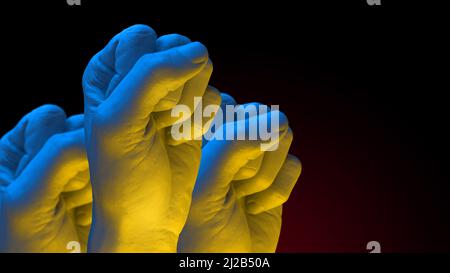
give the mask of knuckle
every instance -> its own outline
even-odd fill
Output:
[[[54,149],[59,150],[65,147],[68,143],[68,141],[65,135],[66,134],[59,133],[61,134],[56,134],[50,137],[47,143]]]
[[[47,143],[50,147],[56,157],[69,157],[76,153],[80,151],[84,151],[84,147],[82,145],[82,136],[77,132],[71,132],[65,133],[56,134],[51,137],[50,138]]]
[[[162,36],[157,40],[157,49],[158,51],[165,50],[169,49],[173,47],[178,46],[192,42],[191,41],[191,40],[185,36],[178,34],[170,34]]]
[[[97,129],[98,128],[102,129],[106,126],[107,122],[107,116],[102,113],[102,111],[97,111],[92,117],[92,124],[91,124],[93,129]]]
[[[148,35],[156,35],[155,31],[150,27],[146,25],[142,24],[136,24],[126,29],[120,34],[131,34]]]
[[[276,190],[272,192],[273,199],[274,198],[277,202],[279,204],[283,204],[288,201],[289,197],[289,195],[277,190]]]
[[[259,190],[263,190],[269,188],[273,181],[265,177],[261,177],[255,181],[255,185]]]
[[[208,76],[212,75],[214,68],[212,61],[209,58],[206,64],[203,69],[203,70],[202,74],[203,73]]]
[[[107,111],[103,111],[106,109],[102,109],[100,107],[96,113],[92,115],[90,127],[94,136],[99,136],[101,137],[106,135],[104,134],[110,134],[115,132],[115,124],[114,119],[112,114]]]

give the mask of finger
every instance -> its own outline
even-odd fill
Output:
[[[38,108],[30,113],[28,119],[28,124],[25,131],[25,145],[24,147],[27,154],[32,155],[38,152],[50,137],[58,133],[63,132],[65,126],[66,116],[65,112],[60,107],[53,105],[45,105]]]
[[[227,121],[227,110],[236,113],[228,118],[235,120],[241,120],[252,117],[258,114],[258,107],[262,105],[262,104],[254,102],[236,106],[236,102],[233,97],[227,94],[222,93],[222,102],[221,106],[222,114],[222,120]],[[262,154],[253,160],[249,160],[246,165],[242,166],[238,172],[234,176],[233,180],[241,180],[248,179],[254,176],[258,171],[261,165],[264,155]],[[209,138],[204,138],[204,147],[207,143]]]
[[[123,133],[124,128],[136,132],[143,128],[154,129],[149,123],[151,119],[150,115],[153,111],[156,104],[170,92],[180,87],[200,72],[204,67],[208,59],[207,49],[201,44],[196,42],[166,51],[145,55],[140,59],[133,68],[117,87],[115,91],[102,105],[96,115],[107,125],[113,120],[115,125],[118,125],[118,132]]]
[[[2,138],[0,146],[0,162],[3,169],[4,167],[12,177],[18,176],[36,154],[40,150],[44,144],[51,136],[64,130],[66,116],[62,109],[54,105],[44,105],[34,110],[25,116],[13,130],[8,133]]]
[[[1,138],[0,143],[0,186],[7,186],[12,183],[15,178],[15,174],[18,166],[21,160],[25,153],[23,149],[24,138],[24,134],[27,123],[26,118],[23,118],[16,126],[16,127]]]
[[[220,108],[222,98],[220,92],[215,88],[211,86],[208,86],[202,99],[202,104],[196,107],[196,111],[201,108],[203,118],[201,119],[194,118],[194,124],[198,125],[197,128],[198,130],[200,128],[195,135],[195,139],[199,139],[201,135],[202,136],[209,130],[212,123],[217,113]]]
[[[204,67],[197,75],[186,82],[182,88],[181,96],[178,102],[173,104],[174,107],[176,104],[186,106],[190,111],[192,115],[195,109],[199,106],[200,100],[204,94],[208,86],[208,83],[212,73],[213,69],[212,63],[209,59]],[[159,112],[154,114],[154,116],[158,129],[164,128],[173,125],[174,123],[178,123],[182,122],[191,116],[187,116],[181,119],[178,117],[173,117],[171,109],[167,111]]]
[[[63,194],[63,198],[66,205],[66,209],[71,209],[82,206],[87,204],[92,203],[92,188],[90,183],[87,183],[84,188],[83,188],[79,190],[68,192],[64,192]]]
[[[225,110],[225,106],[227,105],[231,105],[235,106],[237,104],[234,98],[230,95],[222,92],[221,94],[222,100],[221,107],[223,111]]]
[[[164,35],[160,37],[156,40],[156,51],[158,52],[167,50],[190,43],[191,41],[190,39],[182,35],[176,34],[167,34],[169,35]]]
[[[184,36],[176,34],[168,34],[170,35],[165,35],[158,38],[156,42],[156,51],[159,52],[167,50],[187,44],[191,42],[190,39]],[[154,112],[159,112],[173,108],[179,101],[182,95],[182,90],[183,92],[184,85],[175,90],[168,93],[168,95],[158,102],[155,106]]]
[[[234,176],[233,180],[243,180],[248,179],[256,175],[260,168],[265,154],[262,154],[253,160],[249,160],[247,164],[240,169]],[[247,103],[235,107],[239,107],[234,111],[238,114],[233,115],[235,120],[241,120],[252,117],[258,114],[258,107],[262,105],[262,104],[254,102],[252,103]],[[234,104],[232,104],[226,104],[230,106]],[[232,97],[231,100],[235,100]],[[226,105],[224,106],[226,109]],[[226,98],[229,99],[231,98]]]
[[[209,127],[208,125],[208,130],[215,130],[214,125],[215,127],[215,120],[221,118],[221,123],[226,120],[225,114],[226,106],[227,105],[236,105],[236,102],[233,97],[228,94],[221,92],[220,91],[221,100],[220,109],[219,113],[220,117],[215,115],[215,118],[211,121],[212,123]],[[203,137],[202,142],[202,149],[209,141],[209,139],[208,135]],[[208,132],[208,131],[204,133],[205,134],[209,133]]]
[[[195,188],[195,193],[202,192],[208,195],[212,192],[219,191],[219,192],[228,191],[229,185],[236,173],[251,160],[253,160],[260,156],[265,151],[261,148],[261,144],[268,142],[261,139],[243,141],[237,140],[226,140],[212,139],[203,149],[199,174]],[[221,127],[229,127],[222,130],[238,130],[243,127],[249,127],[253,126],[263,119],[270,119],[272,114],[279,117],[279,126],[274,128],[272,133],[277,133],[281,136],[273,140],[274,145],[287,134],[288,128],[288,122],[286,116],[282,113],[277,111],[273,111],[238,122],[244,123],[246,126],[237,126],[234,124],[226,124]]]
[[[266,113],[271,111],[272,109],[265,105],[254,102],[241,105],[226,104],[222,102],[220,112],[213,121],[210,130],[205,134],[204,139],[208,141],[215,138],[228,139],[237,137],[238,140],[254,140],[258,138],[267,138],[267,134],[264,133],[264,127],[267,129],[272,128],[271,123],[278,122],[282,119],[286,118],[283,114],[280,120],[279,114],[280,112],[276,109],[273,115],[266,115]],[[261,115],[255,121],[249,124],[246,120]],[[229,100],[233,100],[231,97],[223,96],[224,99]],[[274,135],[280,131],[274,130]],[[273,124],[275,128],[279,124]],[[270,135],[270,130],[266,132]],[[263,119],[263,114],[265,118]]]
[[[115,63],[115,69],[116,73],[110,83],[107,90],[107,95],[111,93],[125,76],[132,68],[135,64],[143,55],[154,52],[156,47],[156,34],[154,30],[148,26],[144,25],[135,25],[121,32],[119,35],[114,59]]]
[[[173,175],[175,197],[177,195],[176,201],[169,207],[173,210],[179,210],[180,207],[185,207],[185,204],[190,202],[197,175],[197,171],[192,173],[192,170],[198,170],[201,156],[201,136],[203,135],[204,129],[208,127],[210,122],[214,119],[215,114],[219,108],[221,101],[220,92],[212,87],[208,87],[202,99],[202,104],[198,105],[196,109],[196,112],[206,113],[210,107],[210,114],[200,115],[200,120],[193,117],[189,118],[191,130],[190,137],[176,141],[172,138],[172,134],[170,128],[167,128],[168,133],[171,134],[167,139],[169,140],[168,153],[173,166],[177,166],[173,169],[179,170]],[[187,174],[191,175],[190,177],[185,175]],[[198,140],[196,136],[200,136]],[[190,141],[189,139],[195,139]]]
[[[80,129],[84,127],[84,115],[82,114],[77,114],[79,115],[74,115],[68,118],[67,117],[65,130],[66,132]]]
[[[168,127],[178,120],[172,116],[170,111],[158,112],[160,111],[172,109],[177,104],[188,106],[192,114],[196,106],[194,102],[194,97],[201,97],[205,91],[206,85],[203,89],[203,86],[197,87],[191,84],[186,87],[185,85],[173,91],[156,105],[154,111],[160,113],[155,113],[154,116],[158,129]],[[162,51],[167,50],[187,44],[191,42],[190,39],[184,36],[176,34],[171,34],[160,37],[157,41],[157,51]],[[195,78],[189,81],[194,81],[199,78],[201,79],[207,77],[206,84],[207,83],[212,72],[212,65],[209,61],[207,65]],[[205,82],[204,81],[197,80],[197,82]],[[185,120],[189,117],[185,117]]]
[[[1,138],[0,143],[0,172],[2,175],[1,180],[3,185],[7,185],[12,182],[15,177],[17,167],[25,153],[23,148],[25,129],[27,125],[27,120],[25,116],[16,126],[16,127],[7,133]]]
[[[282,205],[287,201],[300,175],[302,167],[299,159],[292,155],[288,155],[288,156],[276,178],[273,184],[268,189],[246,197],[246,209],[249,214],[258,214],[260,213]]]
[[[155,51],[156,43],[156,34],[150,27],[143,25],[136,25],[126,29],[117,35],[109,42],[107,46],[92,58],[85,71],[83,77],[83,85],[85,100],[86,113],[93,112],[98,105],[107,98],[132,68],[137,61],[144,55]]]
[[[260,107],[268,107],[260,103],[254,102],[250,102],[252,103],[248,103],[236,105],[224,105],[225,108],[224,113],[224,119],[227,123],[230,120],[234,121],[235,120],[242,120],[250,118],[257,115],[261,111]],[[228,114],[232,112],[232,115]]]
[[[55,208],[59,201],[60,194],[62,193],[68,181],[78,173],[88,168],[88,164],[85,152],[84,141],[84,132],[82,128],[79,130],[55,135],[50,138],[38,154],[32,159],[27,167],[17,179],[17,180],[8,187],[8,192],[14,193],[15,199],[19,204],[25,200],[34,208]]]
[[[264,157],[258,172],[255,176],[249,179],[235,182],[234,187],[236,191],[238,197],[248,196],[248,195],[265,190],[272,184],[281,168],[288,154],[289,149],[292,142],[293,136],[292,131],[288,129],[287,133],[281,140],[277,150],[273,151],[269,151],[265,152]]]
[[[233,180],[236,181],[241,180],[245,180],[255,176],[258,172],[260,169],[264,158],[264,154],[262,154],[253,160],[249,160],[247,164],[240,168],[240,170],[234,175]]]
[[[216,89],[212,87],[208,87],[203,97],[200,105],[198,105],[193,116],[192,116],[182,124],[176,124],[166,129],[168,134],[167,139],[167,143],[170,145],[175,146],[188,141],[195,140],[199,141],[209,128],[219,108],[220,108],[221,98],[220,92]]]

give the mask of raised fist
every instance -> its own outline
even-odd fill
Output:
[[[157,38],[153,30],[146,26],[139,25],[130,28],[117,35],[111,42],[90,61],[83,78],[83,84],[85,99],[85,121],[86,144],[89,161],[94,200],[93,207],[93,220],[89,243],[89,251],[114,252],[176,252],[179,235],[185,223],[190,207],[192,192],[197,175],[201,156],[201,139],[178,141],[172,139],[170,126],[181,121],[171,116],[171,109],[178,104],[187,105],[192,111],[200,105],[194,105],[194,97],[204,96],[206,100],[220,104],[220,94],[207,86],[212,69],[206,48],[198,42],[190,42],[187,38],[177,35],[168,35]]]
[[[265,151],[261,149],[262,140],[221,140],[213,139],[204,146],[200,169],[194,190],[192,204],[187,223],[180,237],[179,252],[274,252],[277,246],[281,225],[282,204],[286,202],[301,172],[301,165],[299,160],[288,153],[293,137],[286,118],[282,113],[276,112],[279,116],[279,136],[276,149],[272,151]],[[244,119],[238,120],[231,126],[227,126],[228,130],[240,130],[237,124],[245,122],[247,128],[251,128],[252,123],[256,129],[260,120],[269,119],[274,112],[269,112],[264,114],[250,115]],[[227,105],[235,105],[234,98],[222,93],[222,110]]]
[[[89,226],[91,217],[90,212],[86,208],[92,200],[90,192],[88,165],[84,147],[83,117],[79,115],[67,119],[63,110],[56,106],[46,105],[36,109],[24,117],[15,128],[4,136],[0,142],[0,250],[7,252],[67,252],[66,245],[72,241],[80,242],[82,249],[86,247],[87,235],[86,231]]]

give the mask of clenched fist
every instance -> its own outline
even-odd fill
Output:
[[[85,100],[85,119],[86,145],[89,162],[93,192],[93,220],[89,243],[89,251],[112,252],[176,252],[179,235],[185,223],[190,207],[192,192],[200,163],[201,151],[201,140],[174,141],[170,134],[170,126],[181,120],[171,116],[171,109],[178,104],[185,104],[193,111],[198,105],[194,105],[194,97],[204,96],[220,105],[220,96],[217,92],[207,87],[212,68],[206,48],[198,42],[190,42],[187,38],[177,35],[169,35],[158,38],[150,27],[138,25],[124,31],[111,40],[109,44],[90,61],[83,78],[83,84]]]
[[[279,116],[279,130],[278,147],[272,151],[265,151],[261,149],[262,140],[223,140],[213,139],[204,146],[200,169],[194,190],[192,204],[188,220],[180,238],[179,252],[274,252],[277,246],[281,225],[282,204],[286,202],[301,172],[301,165],[299,160],[288,153],[293,137],[286,118],[281,112]],[[235,121],[231,126],[223,126],[230,130],[235,130],[234,135],[239,133],[240,128],[257,128],[259,120],[268,120],[273,112],[251,115],[243,119]],[[235,100],[226,94],[222,94],[222,110],[227,105],[233,105]],[[246,126],[239,126],[239,123],[245,123]]]
[[[87,237],[86,229],[89,225],[91,216],[89,211],[84,209],[91,201],[88,165],[84,147],[83,116],[75,116],[67,119],[64,111],[55,106],[47,105],[38,108],[24,117],[13,130],[6,134],[0,141],[0,250],[7,252],[67,252],[66,246],[71,241],[86,243]]]

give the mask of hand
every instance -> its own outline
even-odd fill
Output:
[[[84,147],[84,135],[82,127],[82,116],[75,116],[66,120],[65,112],[56,106],[48,105],[38,108],[24,117],[15,128],[4,136],[0,142],[0,250],[7,252],[67,252],[66,246],[69,241],[84,241],[80,238],[84,225],[77,224],[69,211],[74,211],[91,202],[91,196],[85,192],[90,192],[88,165]]]
[[[288,153],[293,137],[285,116],[280,112],[280,120],[278,146],[276,150],[263,152],[260,145],[262,140],[252,141],[248,140],[242,141],[211,140],[204,147],[199,173],[195,187],[190,211],[187,223],[180,237],[179,252],[275,252],[281,228],[281,222],[282,204],[286,202],[301,172],[301,165],[299,160]],[[257,123],[259,119],[268,119],[268,114],[250,116],[245,121],[248,125]],[[222,110],[228,104],[235,105],[234,99],[222,93]],[[232,126],[235,131],[239,126]]]
[[[85,125],[87,151],[89,160],[94,199],[93,208],[93,220],[89,243],[89,251],[112,252],[176,252],[179,235],[188,215],[192,192],[197,174],[201,155],[201,140],[174,141],[171,137],[169,126],[180,120],[171,116],[171,110],[177,103],[188,105],[192,112],[199,106],[194,104],[194,97],[204,96],[220,105],[220,96],[217,91],[207,87],[212,67],[205,47],[199,43],[191,43],[187,38],[177,35],[162,36],[158,39],[151,28],[139,25],[129,28],[118,35],[99,53],[90,61],[83,78],[86,120]]]

